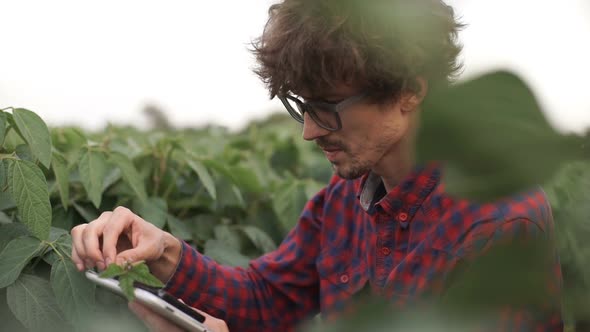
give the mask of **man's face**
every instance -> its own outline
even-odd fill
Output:
[[[358,178],[371,169],[378,174],[390,172],[403,157],[400,142],[406,138],[410,124],[411,112],[403,112],[402,97],[400,100],[383,105],[371,103],[366,99],[352,105],[339,113],[342,123],[342,129],[334,132],[329,131],[317,125],[308,113],[304,113],[303,136],[305,140],[314,141],[324,152],[327,158],[332,164],[335,171],[340,177],[348,179]],[[302,95],[314,99],[321,99],[328,102],[337,102],[359,93],[358,89],[345,85],[341,85],[324,95],[320,96]]]

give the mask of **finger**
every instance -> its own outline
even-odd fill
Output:
[[[128,260],[132,262],[143,259],[145,257],[136,256],[142,252],[137,253],[137,248],[133,248],[131,253],[127,250],[117,254],[117,242],[122,234],[130,232],[130,237],[134,238],[131,242],[133,246],[141,245],[137,239],[140,233],[140,230],[134,227],[134,223],[142,219],[125,207],[117,207],[113,212],[109,225],[109,227],[104,230],[103,245],[103,251],[105,258],[108,262],[115,262],[120,265],[124,263]],[[119,259],[120,253],[128,253],[122,256],[124,259]]]
[[[104,226],[109,220],[110,212],[105,212],[97,219],[89,224],[84,230],[82,235],[82,239],[85,253],[85,257],[83,259],[87,268],[92,268],[100,262],[99,267],[104,261],[99,242],[99,238],[101,237]]]
[[[205,321],[202,323],[204,324],[213,331],[220,332],[229,332],[229,329],[225,321],[222,320],[212,316],[208,314],[207,313],[195,308],[191,308],[196,311],[205,317]]]
[[[121,235],[127,230],[132,231],[131,227],[136,217],[129,209],[122,207],[117,207],[113,212],[110,218],[108,226],[103,230],[103,245],[102,250],[106,265],[108,265],[114,262],[117,255],[117,244]]]
[[[177,326],[161,316],[155,313],[146,307],[134,301],[128,303],[128,306],[133,313],[144,322],[145,325],[153,332],[182,332],[184,331]]]
[[[72,260],[79,270],[84,269],[84,264],[85,266],[84,260],[86,256],[84,247],[83,242],[82,235],[85,228],[88,224],[81,224],[71,229],[72,243]]]
[[[84,270],[84,265],[82,262],[82,261],[78,255],[77,251],[75,250],[73,246],[72,247],[72,252],[71,254],[72,260],[78,271],[80,271],[80,272]]]
[[[144,242],[140,242],[139,246],[121,252],[115,257],[115,261],[117,265],[122,265],[126,263],[134,263],[142,260],[149,261],[152,256],[152,252],[157,245],[155,244]]]

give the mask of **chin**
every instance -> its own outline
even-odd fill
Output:
[[[369,171],[369,169],[361,168],[356,168],[348,169],[334,165],[333,164],[333,168],[336,174],[340,177],[344,179],[351,180],[353,180],[361,177]]]

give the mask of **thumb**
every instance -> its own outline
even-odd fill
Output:
[[[116,264],[121,266],[127,263],[134,263],[139,261],[146,260],[147,254],[145,248],[139,247],[129,249],[121,252],[116,256],[115,261]]]
[[[140,241],[136,247],[121,251],[116,257],[115,261],[117,265],[121,265],[127,262],[130,263],[135,263],[140,261],[144,261],[148,262],[156,260],[162,255],[162,251],[158,251],[159,246],[157,242],[151,241]]]

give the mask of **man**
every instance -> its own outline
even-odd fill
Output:
[[[426,295],[437,295],[444,291],[448,277],[459,266],[505,240],[551,237],[552,217],[544,193],[535,190],[498,203],[481,205],[450,197],[441,183],[441,170],[438,164],[415,165],[415,139],[422,103],[430,88],[448,84],[460,67],[456,59],[461,49],[456,40],[459,27],[452,9],[439,0],[286,0],[270,8],[270,18],[262,36],[253,46],[259,65],[256,71],[269,88],[271,97],[278,96],[292,116],[303,125],[303,139],[314,142],[323,150],[335,173],[328,185],[307,203],[297,224],[277,250],[251,262],[248,269],[222,266],[122,207],[103,213],[96,221],[73,228],[73,259],[80,270],[96,266],[100,269],[111,263],[145,260],[154,274],[166,284],[166,290],[193,306],[221,319],[207,318],[218,325],[224,320],[231,329],[239,331],[288,331],[319,311],[328,321],[354,309],[353,296],[363,290],[403,308]],[[559,312],[534,313],[515,310],[513,330],[558,330],[562,328]],[[133,309],[153,327],[165,329],[166,322],[135,304]],[[549,277],[555,286],[560,284],[559,266]]]

